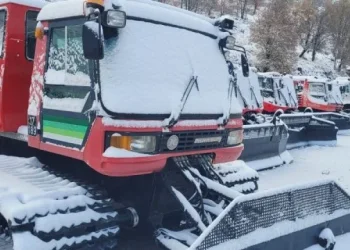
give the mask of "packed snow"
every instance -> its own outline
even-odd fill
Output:
[[[339,135],[338,131],[338,141],[336,146],[310,146],[310,147],[294,149],[289,151],[294,160],[291,164],[258,173],[260,177],[259,186],[260,190],[266,190],[287,185],[292,185],[298,183],[305,183],[316,180],[334,179],[341,184],[344,189],[350,193],[350,166],[349,162],[350,142],[350,136],[346,135]]]

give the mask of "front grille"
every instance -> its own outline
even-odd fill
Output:
[[[180,132],[176,132],[166,133],[162,134],[160,141],[160,145],[159,152],[174,152],[194,150],[201,150],[219,148],[225,147],[229,131],[225,130],[211,130],[209,131],[202,131]],[[179,140],[178,146],[173,150],[169,150],[167,146],[168,139],[173,135],[178,136]],[[214,141],[210,141],[211,139],[215,139],[221,136],[221,140]],[[195,142],[197,138],[197,144]]]
[[[297,99],[298,97],[298,106],[301,107],[302,107],[302,98],[303,100],[302,95],[298,94]]]

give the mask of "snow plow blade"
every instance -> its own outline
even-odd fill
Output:
[[[284,188],[241,196],[235,199],[197,239],[190,247],[191,250],[221,249],[240,250],[256,250],[260,249],[277,250],[302,250],[313,245],[318,244],[318,237],[325,228],[330,228],[335,236],[350,232],[350,197],[342,188],[332,181],[324,181],[313,184],[302,185],[297,187]]]
[[[316,117],[330,121],[335,123],[339,130],[345,130],[350,129],[350,117],[349,115],[336,113],[330,112],[324,113],[321,112],[317,113],[311,113]]]
[[[287,149],[313,145],[319,145],[323,146],[325,145],[332,146],[336,146],[338,128],[334,122],[319,118],[310,113],[311,114],[284,114],[280,116],[283,121],[288,127],[288,133],[289,135],[287,145]]]
[[[244,125],[244,150],[239,158],[244,161],[245,161],[248,166],[256,170],[262,170],[290,163],[293,160],[286,148],[288,138],[288,134],[286,126],[282,123],[277,124],[275,125],[271,123],[262,123],[264,124],[250,125]]]

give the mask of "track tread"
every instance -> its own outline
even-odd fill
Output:
[[[74,178],[74,182],[70,180],[69,175],[56,174],[53,170],[47,171],[47,167],[33,166],[30,160],[23,158],[11,162],[3,156],[0,156],[0,171],[13,176],[19,180],[32,185],[43,191],[41,194],[22,200],[17,197],[17,206],[11,218],[6,218],[9,223],[14,241],[20,237],[22,232],[30,233],[31,237],[44,246],[53,250],[105,249],[113,249],[117,242],[117,235],[119,232],[117,213],[115,207],[115,202],[107,196],[105,192],[99,189],[97,185],[89,186],[87,182],[81,180],[82,186],[78,178]],[[12,250],[12,242],[8,244],[5,240],[0,239],[0,250]],[[5,195],[12,195],[11,191],[11,187],[1,189],[0,196]],[[25,250],[27,246],[21,246],[17,249]],[[0,200],[0,208],[6,204]],[[76,219],[72,222],[70,218]],[[78,218],[82,218],[81,222]]]

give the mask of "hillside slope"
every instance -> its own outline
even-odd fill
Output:
[[[334,63],[332,54],[330,50],[330,46],[327,46],[321,53],[317,53],[316,60],[312,63],[311,56],[311,51],[305,54],[303,58],[299,58],[294,68],[294,74],[298,74],[297,68],[301,68],[303,72],[303,75],[312,75],[322,77],[328,77],[332,79],[336,78],[338,76],[346,76],[346,71],[338,72],[332,68]],[[236,38],[236,44],[244,46],[246,48],[249,61],[252,66],[255,66],[256,60],[256,53],[258,49],[256,45],[250,41],[250,27],[253,22],[255,22],[257,15],[247,15],[247,18],[243,20],[239,18],[234,18],[235,23],[235,27],[233,31]],[[298,46],[297,51],[298,55],[302,50],[301,46]],[[234,56],[234,52],[230,54]]]

